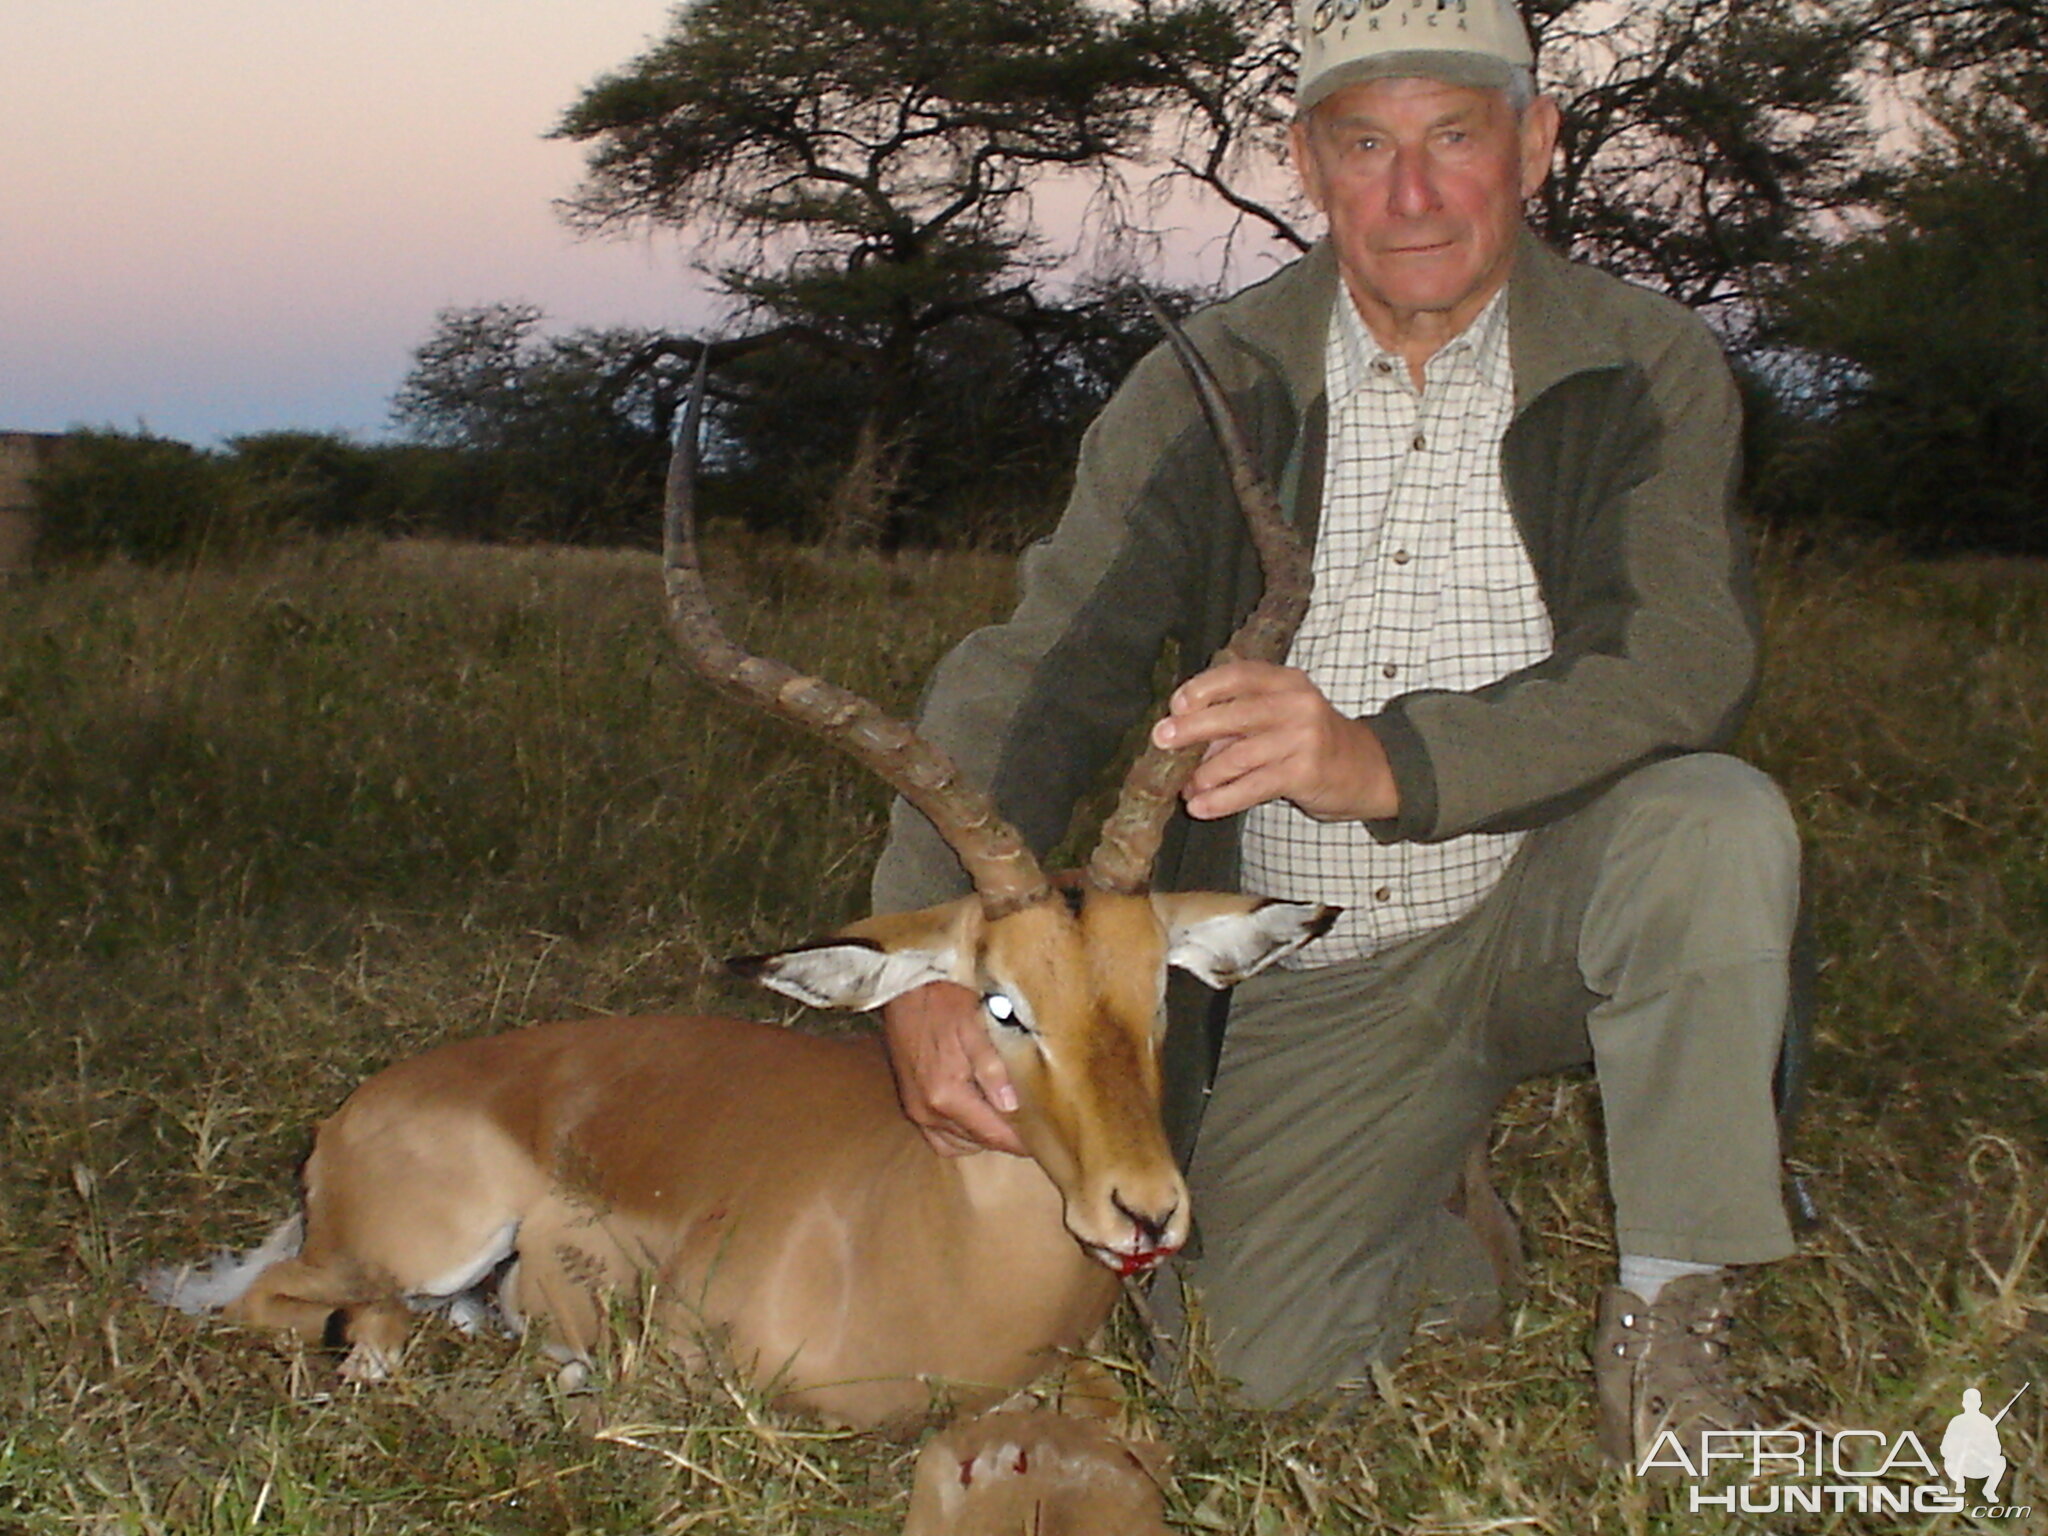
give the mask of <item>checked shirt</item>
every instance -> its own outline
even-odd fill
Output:
[[[1289,657],[1344,715],[1369,716],[1397,695],[1418,690],[1474,690],[1550,654],[1552,626],[1506,500],[1499,451],[1514,406],[1505,288],[1463,333],[1430,358],[1419,393],[1402,358],[1378,345],[1341,289],[1326,353],[1330,440],[1311,603]],[[1246,812],[1242,846],[1243,889],[1276,898],[1333,902],[1347,910],[1328,934],[1283,963],[1304,968],[1359,958],[1457,919],[1491,891],[1525,834],[1472,834],[1434,843],[1379,843],[1361,824],[1316,822],[1286,802],[1270,802]]]

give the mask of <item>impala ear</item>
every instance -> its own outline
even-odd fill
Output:
[[[729,970],[811,1006],[852,1011],[872,1010],[929,981],[958,979],[959,956],[972,951],[971,926],[981,921],[981,903],[971,897],[918,911],[873,917],[851,925],[832,937],[774,953],[727,960]]]
[[[1212,987],[1228,987],[1253,975],[1325,933],[1343,910],[1334,906],[1211,893],[1173,893],[1152,898],[1168,931],[1167,964],[1186,970]]]
[[[729,970],[811,1006],[861,1012],[879,1007],[925,982],[951,978],[953,951],[890,950],[864,937],[825,940],[776,953],[727,960]]]

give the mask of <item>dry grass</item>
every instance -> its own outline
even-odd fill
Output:
[[[637,556],[346,543],[295,550],[241,571],[74,573],[0,595],[0,1297],[0,1531],[891,1532],[900,1524],[913,1444],[779,1419],[732,1385],[682,1385],[646,1368],[628,1319],[601,1397],[565,1400],[519,1348],[425,1336],[406,1380],[371,1393],[336,1390],[330,1361],[154,1312],[131,1289],[138,1270],[250,1235],[283,1209],[309,1125],[374,1066],[438,1038],[593,1010],[665,1005],[763,1006],[704,971],[706,957],[800,936],[855,912],[880,831],[880,793],[806,744],[708,703],[679,682],[654,617],[651,561]],[[2048,574],[2033,566],[1919,566],[1874,558],[1768,571],[1775,659],[1749,749],[1788,786],[1808,834],[1826,969],[1815,1090],[1797,1150],[1825,1216],[1802,1253],[1758,1281],[1753,1352],[1779,1401],[1824,1423],[1936,1435],[1967,1384],[1998,1401],[2032,1383],[2001,1431],[2038,1520],[2048,1353],[2048,1091]],[[1534,1282],[1504,1341],[1424,1345],[1367,1401],[1272,1416],[1237,1411],[1216,1394],[1158,1412],[1178,1450],[1174,1522],[1192,1532],[2020,1529],[2007,1521],[1702,1516],[1593,1465],[1583,1349],[1589,1299],[1611,1264],[1585,1082],[1531,1084],[1503,1116],[1498,1163],[1533,1240]],[[736,548],[754,640],[906,707],[945,642],[1006,604],[1007,565],[977,556],[827,569],[807,555]]]

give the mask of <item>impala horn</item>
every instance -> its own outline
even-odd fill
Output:
[[[1188,376],[1221,453],[1265,577],[1262,595],[1246,619],[1211,659],[1211,666],[1234,660],[1282,662],[1308,606],[1312,582],[1311,553],[1282,513],[1277,495],[1260,473],[1243,427],[1211,369],[1176,321],[1145,291],[1145,303],[1163,330]],[[1087,866],[1088,883],[1107,892],[1135,893],[1147,890],[1165,829],[1185,783],[1203,755],[1201,747],[1163,748],[1148,743],[1126,774],[1117,805],[1106,820]]]
[[[803,674],[775,660],[755,656],[734,645],[719,625],[704,581],[695,531],[694,498],[700,424],[706,387],[706,353],[701,351],[668,469],[665,495],[663,573],[669,626],[688,663],[716,687],[822,736],[874,771],[931,821],[967,871],[991,918],[1050,899],[1052,886],[1021,836],[997,812],[990,796],[962,781],[957,767],[948,755],[870,701],[828,681]]]

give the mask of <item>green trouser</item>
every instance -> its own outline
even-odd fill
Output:
[[[1181,1277],[1196,1289],[1219,1365],[1256,1403],[1288,1403],[1399,1355],[1428,1296],[1492,1285],[1475,1240],[1443,1207],[1463,1158],[1510,1087],[1533,1075],[1591,1063],[1599,1085],[1619,1251],[1694,1262],[1744,1264],[1785,1256],[1794,1246],[1782,1202],[1772,1076],[1788,1007],[1788,960],[1798,907],[1799,844],[1782,796],[1764,775],[1732,758],[1702,754],[1661,761],[1634,772],[1579,812],[1529,835],[1496,890],[1462,920],[1361,961],[1261,975],[1237,988],[1216,1083],[1188,1176],[1203,1245]]]

